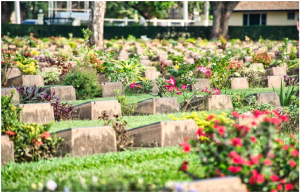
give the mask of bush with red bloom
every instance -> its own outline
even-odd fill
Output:
[[[190,152],[191,145],[187,143],[183,142],[181,144],[182,148],[183,146],[183,151],[186,153]]]
[[[242,167],[236,166],[237,167],[231,166],[229,166],[228,171],[229,171],[233,174],[235,174],[241,171],[242,171]]]
[[[183,171],[185,171],[189,168],[188,167],[189,162],[188,161],[184,161],[181,165],[180,169]]]
[[[237,138],[237,137],[231,140],[231,142],[232,146],[241,147],[243,146],[242,142],[244,141],[240,138]]]
[[[279,176],[278,176],[274,174],[270,176],[270,178],[272,181],[273,182],[278,182],[280,180]]]
[[[47,139],[52,136],[50,134],[50,132],[49,134],[46,130],[41,136],[41,138]]]
[[[272,161],[268,159],[265,159],[263,162],[264,165],[269,166],[267,165],[272,165]]]
[[[257,140],[256,137],[250,137],[251,142],[256,143]]]
[[[6,131],[7,134],[12,136],[15,135],[15,132],[11,131]]]
[[[297,165],[297,163],[293,160],[291,160],[288,162],[291,167],[296,167]]]

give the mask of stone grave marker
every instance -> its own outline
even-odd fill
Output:
[[[116,89],[121,90],[123,95],[125,94],[124,87],[122,83],[120,82],[103,82],[101,83],[102,89],[102,96],[103,98],[108,97],[115,97],[114,92]]]
[[[160,72],[155,71],[151,71],[147,70],[145,72],[145,78],[152,80],[156,79],[156,77],[157,79],[160,74]]]
[[[9,68],[7,72],[8,74],[8,79],[13,78],[19,76],[21,76],[21,73],[20,69],[16,67],[11,67],[13,68]],[[4,77],[4,75],[1,71],[1,76]]]
[[[147,56],[140,56],[140,60],[149,60],[149,57]]]
[[[146,66],[150,66],[151,61],[149,60],[140,60],[140,63]]]
[[[221,177],[211,178],[189,182],[184,182],[180,183],[181,187],[183,188],[183,192],[193,191],[200,192],[247,192],[247,188],[245,184],[244,185],[239,177],[233,177],[229,176],[227,177]]]
[[[46,93],[49,95],[51,95],[52,91],[55,91],[55,96],[61,101],[75,101],[76,99],[76,95],[75,88],[72,86],[51,86],[46,88]]]
[[[166,54],[160,54],[159,57],[159,61],[164,61],[168,60],[168,55]]]
[[[198,127],[194,120],[181,120],[177,121],[168,121],[160,122],[128,130],[128,132],[134,139],[134,147],[167,147],[179,145],[183,142],[186,137],[195,138]]]
[[[12,103],[15,104],[20,104],[20,99],[19,92],[14,88],[1,88],[1,96],[11,96],[11,91],[14,90],[14,94],[12,99]]]
[[[6,135],[1,135],[1,165],[4,165],[10,162],[10,161],[14,162],[14,142],[10,140],[8,136]]]
[[[185,62],[189,64],[194,64],[194,59],[192,58],[184,58]]]
[[[231,78],[231,89],[249,89],[249,86],[248,81],[246,77],[242,77],[240,78]]]
[[[275,107],[279,107],[281,106],[280,103],[279,95],[275,92],[271,92],[267,93],[257,93],[250,96],[256,96],[258,105],[265,104],[271,104],[275,106]]]
[[[98,78],[98,82],[100,83],[105,82],[109,82],[109,77],[105,77],[105,74],[101,74],[103,75],[99,75]]]
[[[254,59],[250,56],[245,56],[244,59],[245,62],[252,62],[253,60]]]
[[[15,86],[34,86],[32,85],[40,86],[44,86],[44,80],[42,76],[40,75],[23,75],[8,79],[7,84],[8,87]]]
[[[93,101],[81,104],[74,106],[75,114],[78,115],[74,118],[77,118],[79,120],[86,120],[84,119],[93,120],[98,120],[99,116],[101,115],[102,111],[106,110],[111,116],[116,114],[117,115],[122,116],[121,111],[121,107],[120,103],[116,100],[104,100],[102,101]]]
[[[266,76],[282,76],[287,75],[287,71],[286,68],[282,67],[272,67],[268,69],[266,69]]]
[[[220,95],[209,95],[204,97],[200,97],[193,99],[187,107],[187,110],[192,111],[203,111],[222,110],[233,109],[231,98],[227,95],[222,94]],[[182,103],[180,104],[182,108],[186,106],[184,105],[186,104]]]
[[[72,157],[82,157],[82,156],[98,154],[110,152],[117,152],[116,143],[116,135],[114,130],[109,126],[97,126],[95,127],[84,127],[72,128],[57,132],[56,133],[56,137],[60,137],[64,139],[57,149],[57,153],[56,156],[60,157],[60,156],[64,157],[68,154],[71,154]]]
[[[167,64],[169,66],[173,66],[173,61],[171,60],[166,60],[164,61],[166,65]]]
[[[137,106],[135,112],[137,114],[145,115],[156,114],[172,113],[179,112],[179,104],[178,106],[177,98],[173,97],[175,98],[152,98],[141,101],[137,103]]]
[[[17,106],[22,107],[22,110],[20,114],[20,122],[29,123],[49,123],[50,121],[54,121],[54,114],[53,105],[52,107],[50,103],[37,103],[33,104],[21,104]]]
[[[273,86],[275,88],[280,88],[281,84],[281,79],[283,83],[284,81],[284,80],[283,76],[267,76],[256,80],[255,82],[259,84],[263,87],[273,88],[271,87]]]
[[[201,90],[199,91],[207,89],[205,88],[207,87],[210,91],[210,83],[208,79],[197,79],[197,81],[194,86],[195,87],[189,88],[192,89],[193,92],[195,88]]]

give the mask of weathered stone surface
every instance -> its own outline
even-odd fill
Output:
[[[1,135],[1,165],[4,165],[10,162],[10,161],[14,162],[14,142],[12,141],[10,141],[9,137],[6,135]]]
[[[277,107],[280,107],[281,106],[280,103],[279,95],[275,92],[272,92],[268,93],[262,93],[252,94],[257,97],[257,101],[258,105],[265,104],[271,104]]]
[[[104,74],[100,75],[98,77],[98,82],[100,83],[105,82],[109,82],[109,78],[104,76],[106,75]]]
[[[146,115],[155,114],[172,113],[179,112],[179,106],[177,100],[177,98],[150,98],[152,99],[148,99],[138,102],[137,105],[135,112],[137,114],[141,114]]]
[[[40,86],[44,86],[44,80],[42,76],[40,75],[23,75],[8,79],[7,84],[8,87],[15,86],[34,86],[32,85]]]
[[[167,60],[166,59],[165,64],[169,66],[173,66],[173,61],[171,60]]]
[[[245,56],[244,59],[245,62],[252,62],[253,60],[254,59],[250,56]]]
[[[160,74],[159,72],[155,71],[150,71],[146,70],[145,73],[145,78],[152,80],[156,79],[156,77],[157,79]]]
[[[120,102],[119,104],[117,100],[106,100],[102,101],[93,101],[78,105],[74,106],[74,110],[75,110],[77,116],[75,117],[79,120],[83,120],[87,119],[92,120],[98,120],[99,116],[100,116],[102,111],[106,110],[111,116],[116,114],[117,115],[122,116],[121,111],[121,107]]]
[[[70,63],[72,65],[72,69],[73,68],[77,66],[77,61],[66,61],[66,63]]]
[[[46,62],[38,62],[38,65],[40,69],[44,67],[48,67],[50,65]]]
[[[151,62],[150,60],[140,60],[140,63],[146,66],[150,66]]]
[[[71,154],[72,157],[82,157],[82,156],[98,154],[110,152],[117,152],[116,143],[116,135],[114,130],[109,126],[98,126],[96,127],[87,127],[71,128],[66,130],[60,131],[56,133],[56,137],[60,137],[64,139],[57,149],[57,153],[56,156],[60,156],[64,157],[68,154]]]
[[[183,142],[185,137],[194,138],[198,127],[194,120],[180,120],[178,121],[168,121],[160,122],[140,127],[129,130],[128,133],[133,136],[134,140],[134,147],[163,147],[174,146],[178,145]]]
[[[160,54],[159,57],[159,61],[166,61],[168,59],[168,55],[164,54]]]
[[[299,67],[290,69],[289,70],[287,74],[290,75],[299,75]]]
[[[271,67],[273,68],[266,69],[266,76],[280,76],[287,75],[287,71],[286,68],[282,67]]]
[[[224,177],[220,178],[212,178],[201,180],[194,181],[190,182],[186,182],[180,183],[184,191],[192,190],[198,192],[246,192],[247,190],[246,185],[242,183],[240,178],[238,177]]]
[[[50,121],[54,121],[54,112],[53,108],[50,103],[37,103],[33,104],[20,104],[19,107],[22,107],[22,110],[20,114],[20,122],[31,123],[49,123]]]
[[[149,60],[149,57],[147,56],[140,56],[140,60]]]
[[[46,93],[50,96],[53,90],[55,91],[55,95],[53,96],[59,97],[57,98],[61,101],[75,101],[76,99],[76,95],[75,88],[72,86],[51,86],[46,88]]]
[[[204,111],[219,110],[224,110],[231,109],[233,108],[231,98],[227,95],[208,95],[210,96],[200,97],[193,99],[187,107],[187,110],[190,111],[201,111],[206,110]],[[184,107],[185,105],[184,103],[180,103],[181,107]]]
[[[60,73],[59,72],[61,71],[56,67],[42,67],[41,70],[41,72],[47,72],[52,70],[52,71]]]
[[[19,92],[14,88],[1,88],[1,96],[11,96],[11,91],[14,90],[14,94],[12,99],[12,103],[14,104],[18,104],[20,103],[20,99]]]
[[[21,75],[21,72],[19,68],[13,67],[14,68],[9,68],[7,72],[8,76],[8,79],[16,77]],[[1,71],[2,80],[4,76],[4,75]]]
[[[262,87],[267,87],[272,88],[272,86],[275,88],[280,88],[281,84],[281,79],[284,83],[284,79],[283,76],[266,76],[268,77],[264,77],[256,80],[256,83],[260,85]]]
[[[194,64],[194,58],[186,58],[184,59],[186,63],[190,64]]]
[[[101,83],[102,89],[102,97],[114,97],[115,95],[114,96],[114,91],[117,89],[122,91],[122,94],[125,94],[124,87],[122,83],[120,82],[103,82]]]
[[[231,78],[231,89],[248,89],[249,87],[248,81],[247,78],[243,77],[241,78]]]
[[[210,91],[210,83],[208,79],[197,79],[197,81],[192,89],[193,91],[195,88],[201,90],[199,91],[204,90],[206,89],[206,86]]]

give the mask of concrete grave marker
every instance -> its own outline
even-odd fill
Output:
[[[177,100],[177,98],[152,98],[148,99],[138,102],[137,105],[135,112],[137,114],[148,115],[153,114],[157,114],[172,113],[179,112],[179,106]]]
[[[14,162],[14,142],[10,140],[8,136],[6,135],[1,135],[1,165],[4,165],[10,162],[10,161]]]
[[[8,79],[7,84],[8,87],[13,86],[34,86],[32,85],[40,86],[44,86],[44,80],[42,76],[40,75],[23,75]]]
[[[49,95],[51,95],[51,93],[54,89],[55,93],[54,97],[55,96],[61,101],[75,101],[76,99],[76,95],[75,88],[72,86],[54,86],[50,87],[47,87],[46,89],[46,93]]]
[[[249,86],[247,78],[243,77],[241,78],[231,78],[231,89],[249,89]]]
[[[50,121],[54,121],[54,112],[53,108],[50,103],[37,103],[33,104],[20,104],[19,107],[22,107],[22,110],[20,114],[20,122],[29,123],[49,123]]]
[[[146,66],[150,66],[151,62],[150,60],[140,60],[140,63]]]
[[[194,120],[180,120],[178,121],[168,121],[160,122],[128,130],[128,132],[134,139],[134,147],[167,147],[179,145],[183,142],[185,137],[189,137],[192,138],[196,137],[196,133],[198,129],[198,125],[196,124]]]
[[[19,76],[21,76],[21,72],[19,68],[13,67],[12,68],[8,68],[7,74],[8,72],[8,78],[7,76],[8,79],[13,78]],[[2,80],[4,77],[4,75],[1,71]]]
[[[102,97],[115,97],[114,92],[116,89],[121,90],[123,95],[125,94],[124,87],[122,83],[120,82],[103,82],[101,83],[102,89]]]
[[[275,106],[275,107],[279,107],[281,106],[280,103],[279,95],[275,92],[271,92],[269,93],[261,93],[253,94],[254,97],[255,95],[257,99],[257,103],[258,105],[265,104],[271,104]]]
[[[71,154],[72,157],[82,157],[82,156],[98,154],[110,152],[117,152],[116,143],[116,135],[114,130],[109,126],[97,126],[95,127],[84,127],[72,128],[62,131],[56,132],[56,137],[60,137],[64,139],[57,149],[57,153],[56,156],[60,156],[64,157],[68,154]]]
[[[268,69],[266,69],[266,76],[282,76],[287,75],[287,71],[286,68],[282,67],[272,67]]]
[[[120,103],[116,100],[105,100],[101,101],[93,101],[81,104],[74,106],[75,113],[77,116],[76,118],[79,120],[86,120],[84,119],[93,120],[98,120],[99,116],[101,115],[102,111],[106,110],[111,116],[116,114],[117,115],[122,116],[121,111],[121,107]]]
[[[206,86],[210,91],[210,83],[208,79],[197,79],[197,81],[192,89],[194,90],[195,88],[201,90],[199,91],[204,90],[206,89]]]
[[[14,94],[12,99],[12,103],[15,104],[20,104],[20,99],[19,92],[14,88],[1,88],[1,96],[11,96],[11,91],[14,90]]]
[[[283,76],[267,76],[256,80],[255,82],[259,83],[262,87],[265,87],[272,88],[272,86],[275,88],[280,88],[281,84],[281,79],[284,84],[284,80]]]

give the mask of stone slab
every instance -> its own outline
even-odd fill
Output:
[[[98,82],[100,83],[105,82],[109,82],[109,78],[104,76],[106,75],[104,74],[100,75],[98,77]]]
[[[299,67],[290,69],[289,70],[287,74],[290,75],[299,75]]]
[[[284,77],[282,76],[267,76],[256,80],[256,82],[260,84],[260,86],[265,87],[272,88],[272,86],[275,88],[280,88],[281,84],[281,79],[284,84]]]
[[[244,185],[239,177],[235,177],[227,176],[229,177],[216,178],[212,178],[200,180],[198,180],[190,182],[184,182],[180,183],[181,187],[183,188],[183,192],[193,191],[200,192],[247,192],[247,188],[245,184]]]
[[[164,54],[160,54],[159,57],[159,61],[164,61],[168,60],[168,55]]]
[[[168,121],[160,122],[128,130],[128,132],[134,139],[134,147],[167,147],[180,145],[184,140],[185,137],[189,137],[192,138],[196,137],[196,133],[198,126],[194,120],[180,120],[178,121]]]
[[[140,56],[140,60],[149,60],[149,57],[147,56]]]
[[[231,89],[249,89],[249,86],[247,78],[243,77],[241,78],[231,78]]]
[[[102,97],[113,97],[115,96],[114,92],[116,89],[121,90],[123,95],[125,94],[124,87],[122,83],[120,82],[103,82],[101,83],[102,89]]]
[[[8,87],[15,86],[34,86],[32,85],[40,86],[44,86],[44,80],[42,76],[40,75],[23,75],[8,79],[7,84]]]
[[[160,74],[160,72],[147,70],[145,72],[145,78],[152,80],[158,78],[158,77]]]
[[[150,60],[140,60],[140,63],[146,66],[150,66],[151,62]]]
[[[206,86],[210,91],[210,83],[208,79],[197,79],[197,81],[192,89],[194,90],[195,88],[201,90],[199,91],[204,90],[206,89]]]
[[[8,68],[7,75],[8,73],[8,79],[13,78],[19,76],[21,76],[21,72],[19,68],[14,67],[12,68]],[[5,74],[1,73],[1,76],[4,77],[4,75]]]
[[[117,152],[116,143],[116,135],[114,130],[109,126],[97,126],[95,127],[87,127],[71,128],[66,130],[60,131],[56,133],[56,137],[60,137],[64,139],[57,149],[57,153],[56,156],[60,156],[64,157],[68,154],[71,154],[72,157],[82,157],[82,156],[98,154],[110,152]]]
[[[49,95],[51,95],[51,93],[54,89],[55,93],[54,97],[55,96],[61,101],[75,101],[76,99],[76,95],[75,88],[72,86],[51,86],[46,88],[46,93]]]
[[[93,101],[82,104],[81,104],[74,106],[74,110],[76,115],[78,115],[75,117],[79,120],[87,120],[85,119],[92,120],[98,120],[99,116],[101,116],[102,111],[106,110],[111,116],[116,114],[117,115],[122,116],[121,111],[121,107],[120,103],[116,100],[106,100],[102,101]]]
[[[275,92],[272,92],[268,93],[260,93],[252,94],[257,97],[257,101],[258,105],[265,104],[271,104],[277,107],[280,107],[281,106],[280,103],[279,95]]]
[[[14,93],[12,100],[12,103],[15,104],[20,104],[20,99],[19,92],[14,88],[1,88],[1,96],[11,96],[11,91],[14,90],[15,90]]]
[[[282,67],[271,67],[273,68],[266,69],[266,76],[282,76],[287,75],[287,71],[286,68]]]
[[[13,163],[14,161],[14,142],[10,140],[8,136],[6,135],[1,135],[1,165],[4,165],[12,161]]]
[[[157,114],[174,113],[179,112],[179,105],[177,101],[177,98],[173,97],[175,98],[152,98],[141,101],[137,103],[137,108],[136,106],[135,114],[144,115]]]
[[[54,112],[53,108],[50,103],[37,103],[33,104],[21,104],[17,106],[22,107],[22,110],[20,114],[20,122],[29,123],[48,123],[55,120],[54,117]]]
[[[244,62],[252,62],[253,60],[254,59],[250,56],[246,56],[245,58],[244,56]]]
[[[219,95],[211,95],[203,97],[199,97],[191,101],[187,108],[188,111],[203,111],[222,110],[233,109],[233,107],[231,99],[228,95],[224,95],[223,94]],[[184,103],[180,103],[181,107],[184,107]]]
[[[189,64],[194,64],[195,63],[194,58],[184,58],[185,62]]]
[[[43,67],[48,67],[50,65],[46,62],[38,62],[38,65],[41,70]]]

